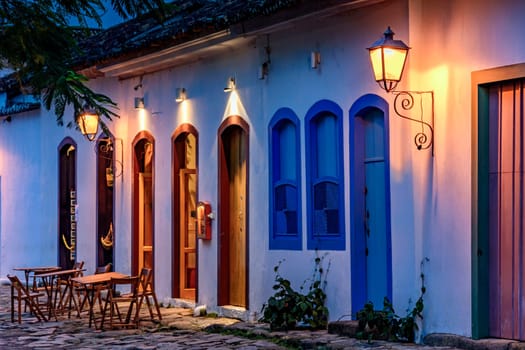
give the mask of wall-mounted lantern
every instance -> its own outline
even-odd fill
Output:
[[[371,47],[368,48],[371,62],[376,82],[378,82],[380,86],[388,92],[392,91],[397,85],[401,78],[407,58],[409,47],[402,41],[393,39],[394,33],[389,26],[384,33],[384,37],[373,43]]]
[[[93,141],[98,133],[99,115],[92,109],[86,106],[85,106],[82,112],[78,115],[77,119],[77,123],[79,127],[81,132],[89,141]]]
[[[434,114],[434,98],[433,91],[396,91],[394,90],[402,77],[409,49],[410,49],[402,40],[393,40],[394,33],[389,26],[384,33],[384,37],[376,41],[368,49],[371,63],[376,82],[387,92],[391,92],[395,95],[394,104],[394,111],[399,117],[419,123],[421,126],[421,131],[417,132],[414,138],[414,141],[418,150],[431,148],[432,154],[434,156],[433,146],[434,130],[433,132]],[[423,110],[424,95],[430,96],[431,102],[431,121],[427,123],[424,119]],[[414,118],[404,112],[412,110],[415,104],[414,95],[419,96],[419,108],[417,109],[420,113],[419,118]]]

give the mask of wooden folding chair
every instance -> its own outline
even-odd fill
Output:
[[[7,276],[11,283],[11,319],[14,323],[14,302],[16,298],[18,305],[18,323],[21,323],[22,308],[21,307],[23,301],[29,308],[31,313],[35,315],[39,321],[47,321],[47,319],[40,309],[38,298],[41,297],[45,297],[45,294],[40,292],[32,292],[28,291],[24,285],[17,276],[8,275]],[[16,295],[14,294],[16,289]]]
[[[97,285],[97,290],[95,291],[94,300],[98,300],[100,310],[102,310],[103,306],[101,295],[101,291],[108,289],[108,285],[99,285],[98,287]],[[78,287],[80,288],[76,288],[78,294],[83,294],[83,298],[80,304],[79,308],[80,312],[82,311],[85,304],[86,304],[87,298],[87,292],[85,288],[83,287]],[[107,265],[97,267],[95,270],[94,274],[106,273],[111,271],[112,263],[105,264]]]
[[[138,309],[139,313],[143,302],[145,300],[148,307],[149,312],[151,320],[154,320],[154,317],[149,297],[153,298],[153,302],[156,309],[159,321],[163,319],[162,318],[157,298],[153,286],[153,274],[152,269],[148,268],[142,268],[140,276],[139,296],[139,300]]]
[[[58,285],[58,290],[60,294],[59,305],[63,308],[69,308],[68,316],[70,317],[71,307],[71,303],[77,311],[77,315],[80,316],[80,307],[79,286],[72,283],[70,281],[71,278],[83,276],[84,261],[76,261],[72,268],[74,270],[78,270],[78,272],[70,276],[66,279],[58,279],[57,283]],[[75,298],[75,293],[77,294],[77,298]]]
[[[108,292],[102,312],[102,318],[100,328],[104,330],[104,324],[109,307],[109,328],[126,327],[138,328],[139,322],[139,310],[138,305],[139,299],[138,295],[139,283],[139,276],[130,276],[132,277],[112,278],[109,285]],[[125,307],[126,312],[124,320],[122,317],[121,308]],[[129,289],[124,292],[120,291],[124,288]],[[135,307],[135,312],[132,311]]]

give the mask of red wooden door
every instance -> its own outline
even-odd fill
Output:
[[[525,245],[524,234],[524,199],[525,189],[523,175],[525,150],[523,110],[524,97],[523,92],[523,80],[498,84],[490,88],[489,93],[489,241],[490,248],[489,255],[489,333],[493,337],[525,340],[525,292],[524,278],[525,268],[524,249]]]

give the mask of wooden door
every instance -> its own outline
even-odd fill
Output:
[[[58,265],[64,269],[71,269],[76,261],[76,255],[77,249],[76,245],[77,225],[76,210],[77,206],[76,185],[76,146],[71,139],[66,139],[59,148],[59,191],[58,195],[59,201],[59,209],[58,252]]]
[[[151,229],[152,227],[152,191],[151,193],[152,185],[152,173],[139,173],[139,200],[138,204],[139,208],[138,227],[139,231],[138,250],[138,257],[139,259],[137,269],[139,272],[143,267],[152,268],[153,266],[153,234]]]
[[[198,274],[198,258],[196,228],[196,216],[198,181],[198,132],[191,124],[182,124],[177,129],[172,138],[173,201],[172,223],[173,227],[172,274],[172,297],[188,299],[197,301]]]
[[[382,309],[384,297],[392,299],[391,272],[391,254],[389,182],[385,130],[384,114],[379,108],[367,108],[353,120],[353,179],[352,183],[353,203],[353,213],[352,217],[354,228],[352,239],[352,305],[354,310],[360,310],[366,302],[372,302],[375,309]]]
[[[234,125],[226,128],[220,135],[220,166],[219,170],[220,188],[220,203],[219,208],[220,212],[219,273],[219,304],[224,305],[231,305],[243,307],[247,307],[247,285],[248,281],[247,260],[248,256],[247,247],[247,180],[247,136],[242,127]]]
[[[97,266],[104,266],[109,263],[114,264],[113,258],[115,233],[114,230],[113,218],[114,198],[113,194],[114,182],[114,144],[111,138],[105,138],[97,140],[97,235],[95,235],[97,250]]]
[[[228,166],[230,176],[229,183],[229,193],[230,213],[229,217],[230,225],[230,229],[228,243],[230,247],[230,284],[229,289],[230,299],[230,304],[240,306],[246,306],[245,299],[245,276],[246,268],[245,264],[246,248],[246,223],[245,219],[246,215],[246,185],[245,178],[246,166],[242,140],[243,136],[238,128],[230,136],[228,142],[229,153]]]
[[[179,285],[180,291],[180,298],[195,300],[197,258],[196,247],[196,209],[197,205],[196,201],[197,177],[195,169],[181,169],[179,174],[180,182],[180,235],[179,239],[180,253],[179,273],[180,277]]]
[[[525,150],[523,110],[524,96],[523,80],[494,85],[489,90],[489,246],[489,335],[493,337],[525,340],[525,285],[524,281],[525,271],[524,251],[525,247],[524,231],[525,225],[525,205],[524,201],[525,187],[523,174],[524,168]]]
[[[138,136],[134,142],[134,162],[133,167],[134,171],[133,184],[133,214],[132,259],[132,274],[138,274],[143,267],[154,269],[154,195],[153,197],[154,189],[153,181],[154,167],[153,163],[154,157],[154,149],[153,138],[148,134],[144,132]]]

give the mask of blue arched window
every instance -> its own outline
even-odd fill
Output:
[[[307,249],[334,250],[345,250],[344,212],[343,163],[342,134],[342,109],[333,102],[326,100],[321,100],[312,106],[306,116],[306,178],[308,239],[307,244]]]
[[[270,249],[301,250],[302,246],[301,204],[300,151],[299,121],[296,115],[291,109],[281,108],[274,115],[269,125],[269,152],[270,182],[269,186],[270,192],[270,230],[269,245]]]

